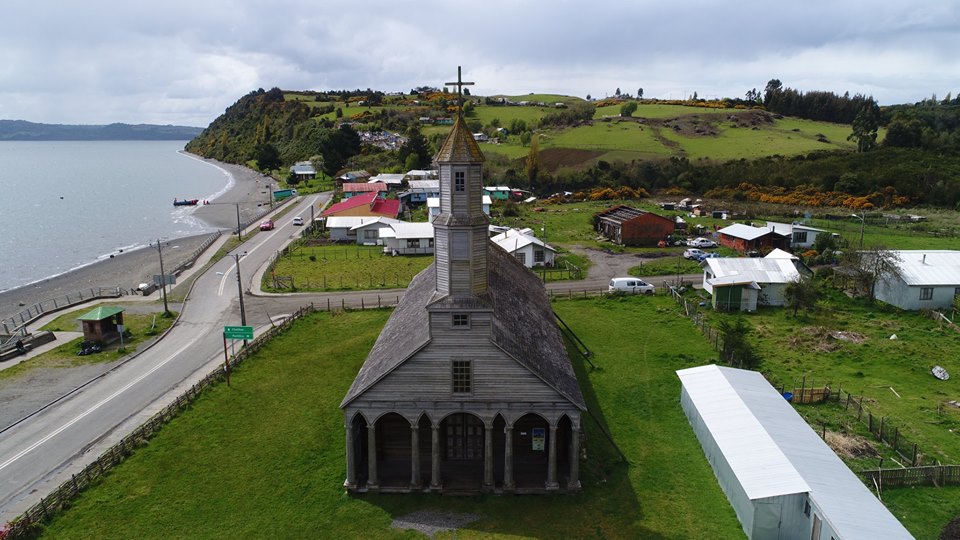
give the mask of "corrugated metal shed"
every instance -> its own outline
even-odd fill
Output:
[[[742,281],[750,281],[762,284],[785,283],[798,279],[800,274],[791,259],[771,258],[708,258],[703,261],[708,267],[713,277],[711,281],[724,278],[735,277]]]
[[[960,251],[952,250],[904,250],[894,252],[900,259],[899,267],[904,281],[909,285],[916,286],[952,285],[960,287]]]
[[[431,223],[421,222],[399,222],[391,225],[397,239],[413,239],[434,238],[434,228]]]
[[[813,504],[821,511],[825,527],[832,529],[834,538],[848,540],[877,540],[914,538],[907,530],[820,438],[786,400],[757,372],[711,365],[677,371],[684,388],[711,429],[735,439],[723,446],[726,458],[744,473],[743,481],[755,492],[784,493],[806,486]],[[784,472],[781,455],[797,476]],[[764,474],[762,470],[768,463],[777,467]],[[775,474],[786,474],[787,478],[780,480],[769,478]],[[736,433],[733,426],[740,422],[746,428]],[[746,420],[732,417],[747,416]],[[770,447],[771,441],[777,450]]]
[[[772,230],[765,228],[759,228],[737,223],[718,230],[718,234],[722,234],[750,241],[770,233]]]

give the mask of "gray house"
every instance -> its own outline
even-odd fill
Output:
[[[440,170],[441,213],[434,221],[435,263],[415,277],[379,337],[340,406],[345,416],[346,448],[346,489],[352,492],[479,492],[536,493],[579,490],[580,420],[586,406],[543,287],[534,274],[488,239],[488,219],[481,209],[483,156],[461,115],[435,158]]]
[[[951,307],[956,296],[960,295],[960,251],[952,250],[904,250],[893,252],[899,260],[896,264],[899,269],[899,275],[883,274],[876,284],[876,299],[906,310],[939,309]]]
[[[757,372],[712,365],[707,365],[676,371],[682,383],[680,403],[724,492],[748,537],[752,539],[814,540],[897,540],[914,538],[903,526],[821,439],[783,397]]]

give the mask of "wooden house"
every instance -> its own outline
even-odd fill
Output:
[[[587,409],[542,283],[516,259],[488,240],[488,219],[481,209],[482,154],[461,114],[436,156],[441,178],[441,212],[434,221],[435,262],[415,277],[385,326],[341,404],[345,416],[346,446],[346,490],[353,492],[477,492],[534,493],[580,490],[579,465],[582,414]]]
[[[656,246],[660,241],[668,238],[675,231],[675,223],[673,219],[623,205],[619,205],[600,212],[595,215],[597,232],[615,243],[630,246]]]
[[[365,182],[363,183],[344,183],[342,188],[343,190],[343,201],[355,196],[366,194],[373,192],[384,196],[387,193],[388,189],[387,185],[382,182]]]
[[[753,251],[762,252],[770,251],[774,249],[789,249],[790,235],[785,232],[781,232],[762,227],[754,227],[742,224],[734,224],[717,231],[720,245],[734,249],[739,252],[744,253]]]

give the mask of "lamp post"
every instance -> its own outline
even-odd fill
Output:
[[[168,317],[171,315],[168,307],[167,292],[166,293],[167,278],[164,269],[162,255],[162,246],[158,237],[156,246],[158,251],[161,276],[161,288],[164,307],[164,315]]]
[[[235,253],[231,255],[235,258],[236,272],[236,276],[238,287],[239,300],[241,320],[241,325],[246,327],[246,320],[242,285],[239,261],[241,257],[245,256],[246,252],[241,253]],[[244,340],[244,346],[247,346],[247,340]]]
[[[851,216],[860,219],[861,223],[860,232],[859,245],[859,249],[862,250],[863,248],[864,229],[865,219],[865,214],[861,215],[855,214],[851,214]]]

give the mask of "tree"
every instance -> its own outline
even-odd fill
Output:
[[[538,135],[534,134],[530,142],[530,148],[527,157],[525,167],[525,172],[528,180],[528,184],[531,189],[535,187],[537,182],[541,167],[539,147],[539,139]]]
[[[818,300],[820,295],[819,289],[816,283],[812,278],[804,276],[798,276],[798,278],[787,283],[784,289],[784,296],[787,302],[787,306],[793,308],[793,316],[796,317],[799,309],[808,310],[813,308]]]
[[[640,87],[637,92],[637,99],[639,100],[643,98],[643,89],[644,88]]]
[[[404,163],[407,170],[422,169],[429,165],[431,161],[431,155],[428,142],[417,124],[410,126],[405,133],[407,141],[398,151],[398,157]]]
[[[637,104],[634,100],[629,102],[625,103],[621,106],[620,111],[620,117],[631,117],[634,112],[635,112],[637,108]]]
[[[857,144],[858,152],[865,152],[871,150],[876,144],[877,134],[879,127],[880,112],[878,106],[874,100],[870,99],[862,105],[852,123],[852,131],[846,140],[856,140]]]
[[[334,176],[346,163],[349,158],[359,153],[361,145],[360,137],[349,125],[345,124],[337,129],[327,129],[320,136],[318,142],[318,150],[323,159],[323,171],[329,176]]]
[[[261,143],[256,148],[253,156],[257,163],[259,170],[263,171],[277,169],[282,165],[277,148],[272,143]]]
[[[876,288],[878,283],[882,281],[894,281],[902,278],[902,272],[900,268],[901,259],[897,253],[882,246],[874,246],[866,250],[846,254],[841,264],[854,279],[854,286],[857,291],[866,295],[871,302],[876,301]]]
[[[721,352],[721,359],[736,367],[747,369],[756,369],[761,364],[761,359],[753,350],[746,337],[752,330],[742,318],[738,317],[732,323],[729,318],[721,320],[718,326],[720,331],[723,344]]]
[[[621,91],[619,87],[617,87],[615,92],[615,96],[619,97],[621,95]]]
[[[532,139],[532,135],[530,131],[523,131],[520,135],[520,141],[522,146],[526,146],[530,143]]]
[[[769,108],[782,91],[782,82],[778,79],[771,79],[765,87],[764,94],[763,104]]]

